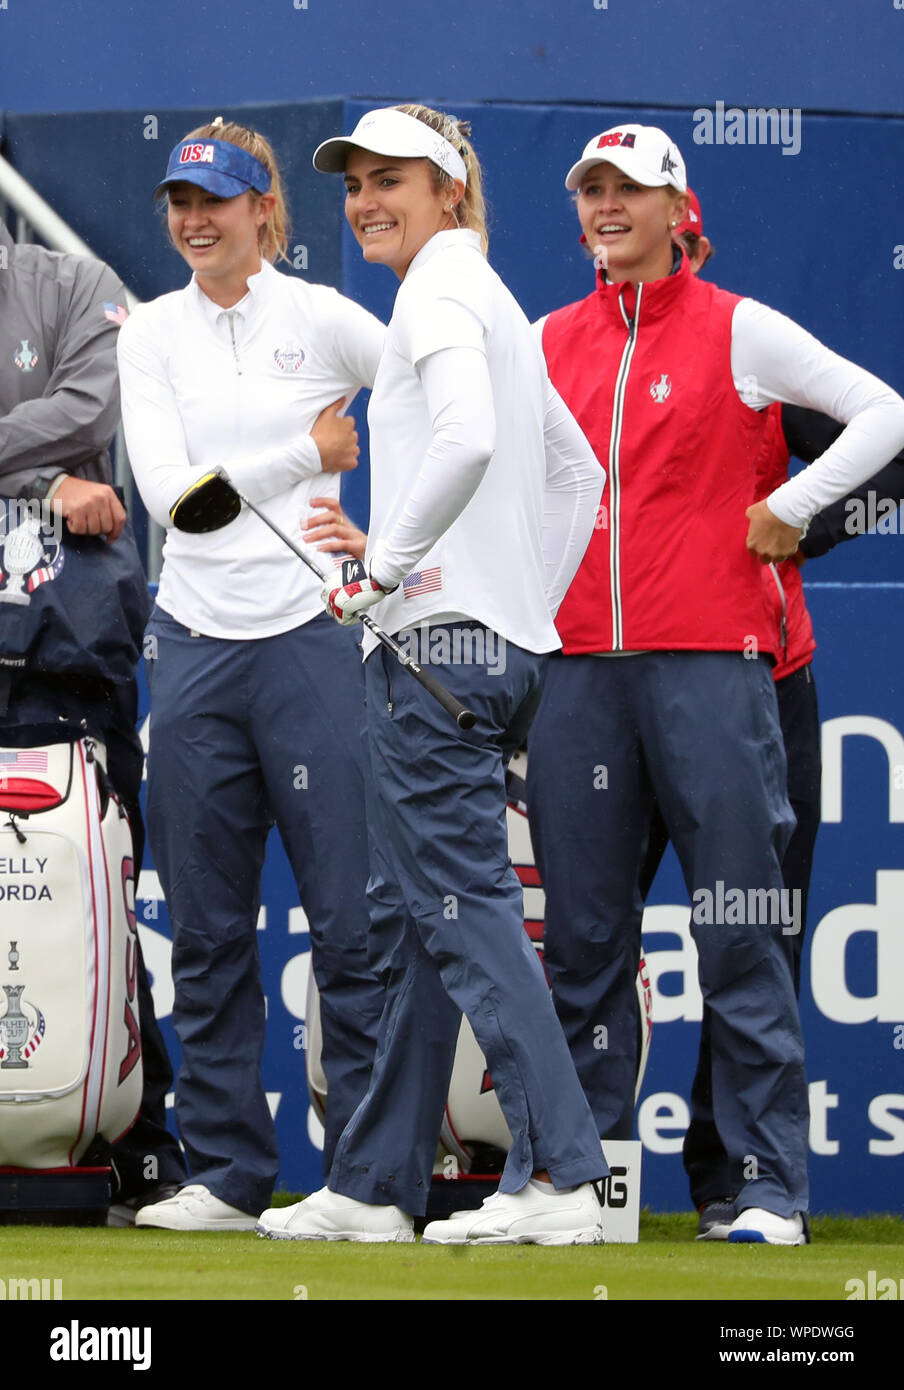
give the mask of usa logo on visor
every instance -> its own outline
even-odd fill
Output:
[[[183,146],[179,156],[179,164],[202,162],[203,163],[214,164],[215,148],[213,144],[193,144]]]

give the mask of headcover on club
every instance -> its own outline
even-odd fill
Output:
[[[170,517],[175,529],[190,533],[206,533],[220,529],[235,520],[241,510],[242,504],[238,495],[226,478],[221,473],[213,471],[202,475],[179,497],[170,510]]]

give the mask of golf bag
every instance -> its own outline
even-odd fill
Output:
[[[112,1143],[132,1125],[139,1108],[143,1084],[137,998],[137,933],[134,906],[134,874],[130,822],[107,781],[104,746],[88,738],[78,742],[0,751],[0,1211],[50,1206],[79,1206],[78,1184],[69,1184],[67,1199],[58,1199],[64,1184],[48,1182],[49,1177],[85,1177],[99,1170],[78,1165],[97,1136]],[[51,1196],[34,1202],[27,1195],[28,1177],[45,1179],[29,1190]],[[101,1189],[107,1191],[106,1169]]]
[[[444,1117],[436,1173],[448,1175],[448,1163],[453,1163],[456,1176],[499,1173],[512,1140],[486,1066],[485,1059],[467,1019],[463,1016]],[[515,756],[507,774],[509,854],[523,887],[525,928],[542,961],[544,896],[531,844],[524,797],[525,753]],[[307,1079],[311,1104],[317,1114],[324,1116],[328,1087],[321,1063],[321,1037],[318,992],[312,971],[309,979],[305,1026]],[[645,963],[641,956],[637,980],[640,1045],[635,1097],[639,1096],[652,1036],[652,995]],[[458,1206],[468,1205],[459,1198]]]

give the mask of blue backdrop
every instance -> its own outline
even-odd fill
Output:
[[[190,6],[179,0],[78,0],[5,0],[0,9],[0,99],[16,111],[78,111],[143,106],[148,113],[182,105],[248,101],[293,101],[342,93],[407,98],[428,87],[447,103],[478,100],[637,103],[670,107],[724,100],[745,106],[778,104],[820,110],[902,113],[901,50],[904,14],[897,0],[554,0],[456,0],[452,5],[396,0],[198,0]]]

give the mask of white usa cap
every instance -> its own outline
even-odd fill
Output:
[[[578,189],[586,172],[600,163],[607,162],[613,164],[639,185],[653,187],[669,185],[684,193],[688,187],[684,161],[676,145],[664,131],[657,127],[632,124],[624,124],[610,129],[594,137],[587,144],[579,161],[572,166],[567,175],[565,185],[568,190],[574,191]]]
[[[399,158],[427,158],[453,178],[467,184],[467,170],[462,156],[447,139],[424,122],[395,108],[381,108],[366,113],[349,136],[335,137],[320,144],[313,155],[314,166],[321,172],[344,172],[350,152],[356,148],[382,155]]]

